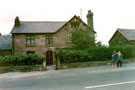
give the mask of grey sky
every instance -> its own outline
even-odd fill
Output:
[[[101,40],[104,44],[108,44],[108,41],[112,36],[118,27],[119,28],[124,28],[135,29],[135,11],[134,13],[135,7],[135,1],[133,0],[0,0],[0,32],[3,34],[9,34],[14,24],[14,18],[17,16],[19,16],[20,20],[25,21],[67,21],[73,17],[75,15],[79,16],[80,14],[80,9],[82,9],[82,20],[85,22],[87,22],[86,17],[87,12],[90,8],[94,14],[94,28],[97,33],[97,40],[99,41]]]

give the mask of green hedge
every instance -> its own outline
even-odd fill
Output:
[[[42,64],[43,60],[43,57],[41,56],[35,55],[37,54],[29,54],[27,55],[13,56],[1,56],[0,59],[0,66],[18,66],[31,65]]]
[[[72,50],[68,49],[64,50],[59,50],[55,51],[55,57],[60,59],[61,63],[68,63],[79,62],[94,61],[100,61],[111,60],[111,58],[113,50],[114,50],[118,51],[116,52],[121,51],[124,57],[124,59],[134,58],[133,57],[135,56],[134,52],[135,54],[135,50],[134,47],[127,45],[122,46],[108,47],[99,47],[91,48],[84,50]]]

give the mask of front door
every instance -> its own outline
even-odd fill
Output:
[[[48,65],[52,65],[53,63],[53,51],[47,51],[46,54],[46,64]]]

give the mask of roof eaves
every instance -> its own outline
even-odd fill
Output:
[[[109,41],[109,44],[110,42],[118,31],[118,29],[117,29]]]

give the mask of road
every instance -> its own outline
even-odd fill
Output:
[[[104,66],[100,66],[83,68],[79,68],[60,70],[52,70],[41,72],[36,71],[34,72],[28,72],[24,73],[20,72],[14,72],[2,74],[0,74],[0,90],[135,90],[135,63],[131,63],[133,64],[124,64],[123,67],[120,68],[112,67],[108,65]]]

